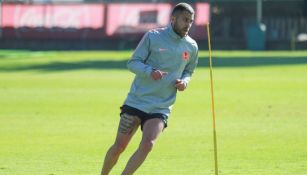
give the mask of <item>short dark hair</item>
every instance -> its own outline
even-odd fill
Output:
[[[175,16],[179,13],[183,13],[181,12],[186,11],[190,13],[190,14],[194,14],[195,13],[193,8],[191,7],[192,6],[186,3],[180,3],[176,5],[173,9],[171,15],[174,16]]]

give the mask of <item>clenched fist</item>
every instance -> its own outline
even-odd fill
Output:
[[[164,72],[160,70],[154,70],[153,72],[152,70],[151,77],[153,80],[160,80],[161,79],[168,74],[168,72]]]
[[[184,91],[186,87],[186,84],[184,83],[185,82],[179,79],[177,79],[175,85],[176,88],[180,91]]]

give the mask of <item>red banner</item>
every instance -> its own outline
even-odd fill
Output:
[[[68,4],[64,5],[54,4],[43,4],[39,5],[35,4],[28,5],[24,4],[2,4],[2,25],[4,38],[19,38],[42,39],[101,39],[107,37],[132,35],[142,34],[153,28],[168,26],[170,19],[170,15],[172,8],[171,4],[165,3],[161,3],[153,4],[149,3],[133,4],[129,3],[123,4],[119,3],[113,4]],[[208,3],[194,3],[195,13],[195,22],[189,34],[196,39],[206,38],[206,32],[203,26],[209,22],[210,6]],[[105,10],[107,8],[107,15],[105,18]]]
[[[204,25],[208,23],[209,21],[210,9],[210,5],[207,3],[196,3],[196,8],[195,25]]]
[[[190,29],[190,34],[193,38],[198,39],[203,39],[207,38],[207,31],[205,30],[205,26],[210,20],[210,5],[207,3],[196,3],[195,6],[195,21],[191,30]]]
[[[11,35],[15,35],[19,38],[31,38],[35,37],[42,38],[87,38],[94,34],[96,38],[100,28],[100,35],[103,36],[102,30],[101,30],[104,26],[104,4],[93,4],[71,5],[23,5],[7,4],[3,4],[2,11],[2,27],[6,29],[13,29],[15,33],[9,32]],[[96,31],[96,33],[92,33],[92,31]],[[4,33],[6,32],[4,29]]]
[[[108,4],[108,14],[106,34],[110,36],[117,34],[124,34],[143,33],[148,30],[154,28],[165,26],[169,23],[169,16],[172,8],[170,4]]]

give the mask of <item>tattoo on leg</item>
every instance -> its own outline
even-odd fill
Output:
[[[125,113],[121,115],[120,125],[119,128],[119,132],[123,133],[124,134],[131,134],[133,131],[136,124],[136,120],[135,120],[134,116],[132,116],[128,114]]]

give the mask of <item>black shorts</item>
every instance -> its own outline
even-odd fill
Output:
[[[168,127],[167,126],[167,122],[168,116],[164,114],[160,113],[147,113],[140,110],[127,105],[123,105],[120,109],[121,109],[120,117],[123,113],[126,113],[130,115],[137,116],[141,121],[141,130],[143,130],[143,126],[146,121],[150,119],[159,118],[164,122],[164,128]]]

